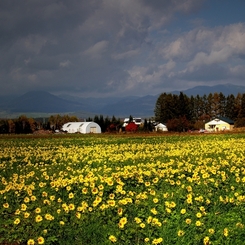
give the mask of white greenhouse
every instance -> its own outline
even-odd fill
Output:
[[[80,133],[84,134],[91,133],[101,133],[101,128],[97,123],[93,122],[68,122],[62,126],[61,130],[68,133]]]
[[[169,130],[167,128],[164,124],[160,123],[156,125],[155,128],[156,131],[164,131],[164,132]]]

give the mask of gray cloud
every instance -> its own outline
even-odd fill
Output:
[[[245,21],[222,26],[203,26],[204,21],[196,17],[210,0],[179,0],[157,1],[137,0],[133,1],[93,0],[88,1],[82,0],[61,1],[49,0],[25,1],[3,0],[0,3],[0,68],[1,94],[22,93],[27,91],[40,89],[55,93],[68,93],[83,96],[131,95],[158,94],[160,89],[169,91],[183,87],[196,85],[210,82],[214,83],[227,82],[227,79],[234,79],[239,85],[244,83],[245,27]],[[182,17],[188,23],[195,22],[195,29],[184,30],[171,24]]]

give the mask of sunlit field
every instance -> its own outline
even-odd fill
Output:
[[[182,244],[204,245],[215,244],[244,244],[245,228],[245,134],[182,135],[170,136],[138,136],[133,134],[128,136],[93,135],[51,136],[40,138],[31,136],[21,137],[10,137],[0,138],[0,244],[59,244],[95,245],[114,244]]]

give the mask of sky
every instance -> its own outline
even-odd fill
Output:
[[[178,90],[184,90],[201,85],[213,86],[219,84],[226,84],[245,85],[245,0],[113,0],[0,0],[0,96],[16,94],[23,94],[30,91],[42,90],[58,95],[65,94],[78,97],[104,97],[136,95],[140,96],[151,95]]]

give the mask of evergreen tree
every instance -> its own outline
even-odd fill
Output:
[[[144,131],[147,131],[148,129],[148,123],[146,118],[144,121],[144,126],[143,127]]]
[[[197,120],[201,119],[200,118],[204,113],[203,103],[202,99],[198,94],[195,98],[195,104],[194,109],[195,119]]]
[[[219,94],[219,105],[220,103],[219,107],[220,111],[219,114],[221,117],[225,117],[226,103],[227,101],[225,96],[221,91]]]
[[[214,102],[213,104],[213,94],[211,93],[210,92],[207,98],[207,103],[206,107],[207,113],[210,117],[210,118],[214,118],[216,116],[213,109],[214,109],[213,106]]]
[[[239,111],[238,118],[245,118],[245,93],[243,93],[241,97],[241,106]]]
[[[218,93],[216,91],[213,95],[212,106],[213,117],[221,116],[220,115],[220,97]]]
[[[179,109],[178,107],[179,116],[183,117],[184,115],[188,121],[189,120],[191,119],[190,104],[190,99],[184,94],[182,93],[184,92],[180,92],[180,94],[178,99]]]
[[[236,119],[235,106],[234,108],[235,104],[235,97],[232,93],[231,95],[228,95],[226,99],[225,113],[225,117],[230,118],[228,119],[234,120]]]
[[[162,93],[158,98],[156,102],[155,108],[154,113],[155,111],[155,120],[158,122],[167,122],[168,118],[166,114],[166,101],[167,95],[166,93]]]
[[[238,93],[235,99],[234,104],[234,117],[237,119],[239,115],[241,109],[242,99],[242,94]]]
[[[193,124],[197,119],[195,115],[195,100],[194,96],[191,96],[189,100],[190,115],[190,120]]]

